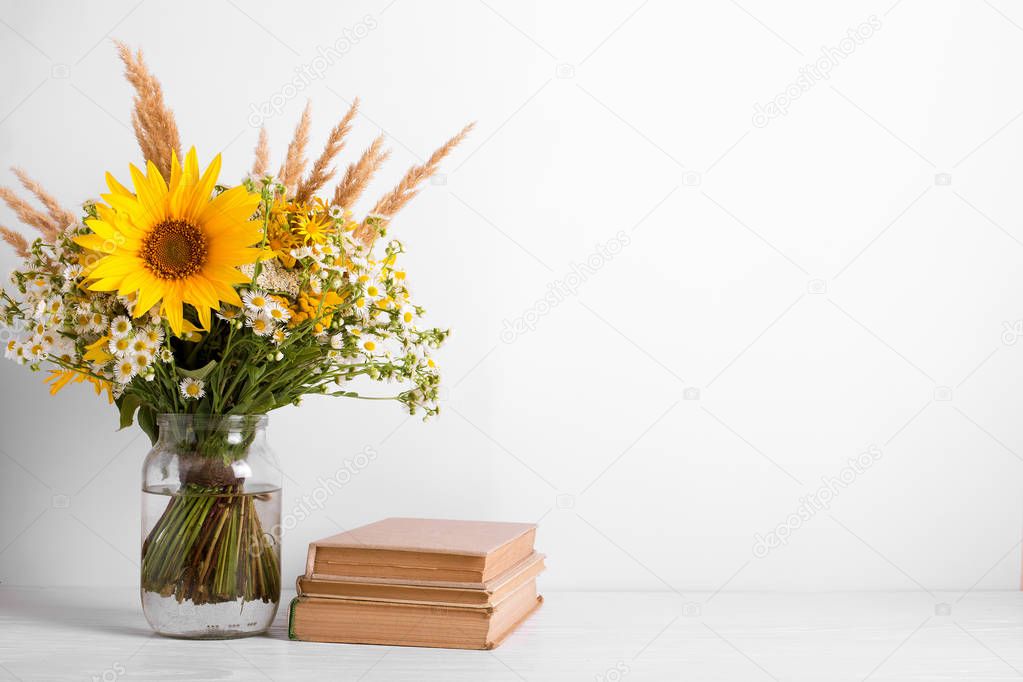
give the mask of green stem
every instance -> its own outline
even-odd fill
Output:
[[[279,601],[280,581],[278,555],[274,545],[266,541],[255,505],[254,495],[241,492],[237,486],[201,486],[186,483],[178,495],[171,496],[166,509],[143,544],[142,571],[142,586],[144,590],[174,597],[179,603],[189,600],[197,605],[241,600],[271,602]]]

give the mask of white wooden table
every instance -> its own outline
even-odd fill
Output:
[[[45,589],[0,587],[0,679],[45,680],[439,680],[579,680],[616,682],[634,680],[1010,680],[1023,678],[1023,594],[1012,592],[941,593],[934,599],[923,593],[842,593],[804,594],[722,593],[716,595],[659,593],[547,593],[545,606],[498,650],[487,652],[318,644],[288,641],[283,608],[269,636],[224,642],[189,642],[153,636],[148,630],[133,589]]]

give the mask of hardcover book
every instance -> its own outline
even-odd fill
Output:
[[[430,583],[470,589],[484,589],[486,582],[508,570],[532,554],[536,528],[534,524],[433,519],[389,518],[309,544],[306,574],[308,578],[368,578],[383,581],[426,581]]]
[[[474,649],[493,649],[543,602],[538,594],[534,577],[495,606],[483,608],[446,606],[334,598],[299,596],[292,601],[289,614],[289,638],[306,641]]]
[[[534,552],[507,571],[486,582],[481,590],[441,584],[431,584],[421,581],[387,582],[366,578],[311,578],[301,575],[297,580],[298,596],[326,598],[344,598],[371,601],[379,601],[483,608],[495,606],[521,586],[544,570],[544,555]]]

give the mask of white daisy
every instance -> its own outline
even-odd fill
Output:
[[[78,332],[87,332],[91,324],[92,312],[91,308],[88,306],[83,304],[78,306],[77,306],[74,312],[74,324]]]
[[[12,353],[12,357],[17,364],[24,365],[29,361],[28,351],[25,345],[21,343],[17,343]]]
[[[173,359],[173,353],[170,348],[164,347],[159,352],[158,356],[162,362],[171,362]]]
[[[203,381],[189,377],[182,380],[179,386],[182,396],[186,399],[200,399],[205,396],[205,385]]]
[[[156,349],[160,347],[163,342],[165,335],[163,328],[159,326],[152,325],[145,328],[142,333],[152,349]]]
[[[44,358],[46,354],[46,351],[42,344],[38,341],[32,340],[26,347],[26,352],[30,360],[39,360]]]
[[[263,312],[272,301],[267,294],[259,289],[252,289],[242,293],[242,299],[247,309],[257,312]]]
[[[135,302],[133,299],[134,297],[130,298],[123,296],[118,296],[117,300],[126,310],[129,315],[134,315]]]
[[[12,339],[5,345],[5,358],[11,360],[16,359],[19,355],[22,345],[17,339]]]
[[[137,372],[144,373],[152,365],[153,359],[153,355],[149,352],[144,350],[142,351],[134,351],[129,357],[132,362],[135,366]]]
[[[64,279],[72,283],[82,276],[83,270],[82,266],[78,264],[69,264],[64,268],[63,273]]]
[[[287,308],[277,301],[271,301],[264,312],[272,319],[276,322],[281,323],[286,322],[291,318],[291,313]]]
[[[107,326],[107,322],[108,318],[104,315],[97,312],[93,312],[90,317],[88,329],[95,333],[101,333]]]
[[[110,325],[110,333],[112,337],[117,338],[128,336],[132,330],[131,320],[127,316],[121,315],[113,319]]]
[[[131,359],[123,358],[116,362],[114,369],[114,380],[121,385],[126,384],[132,380],[137,373],[137,369],[134,363]]]
[[[61,337],[56,342],[50,352],[50,354],[69,364],[74,364],[75,354],[75,347],[74,342],[69,339]]]
[[[41,346],[44,352],[49,352],[54,346],[57,340],[57,337],[55,333],[51,331],[44,331],[36,336],[33,341]]]
[[[330,337],[330,344],[333,349],[338,350],[342,349],[344,346],[344,334],[340,331]]]
[[[113,338],[108,342],[108,348],[109,352],[118,357],[123,357],[132,351],[132,345],[134,340],[132,336],[123,336],[125,337]]]
[[[288,338],[289,334],[285,329],[281,328],[276,328],[272,333],[271,339],[275,345],[280,345]]]
[[[398,319],[403,327],[409,327],[413,325],[414,319],[414,312],[408,308],[404,308],[406,309],[399,310]]]
[[[152,355],[155,351],[155,349],[147,337],[143,334],[138,334],[133,337],[131,344],[131,352],[135,353],[142,352],[148,352]]]
[[[299,260],[312,257],[314,253],[311,247],[305,246],[295,249],[291,249],[291,256]]]
[[[257,336],[265,336],[270,334],[274,331],[275,325],[273,319],[268,315],[264,313],[260,313],[247,320],[247,324]]]
[[[383,286],[374,280],[367,279],[363,284],[364,295],[368,298],[374,301],[386,296],[386,292]]]

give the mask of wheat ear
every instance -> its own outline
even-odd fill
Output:
[[[41,185],[30,177],[20,168],[14,167],[12,170],[26,190],[32,193],[46,208],[54,223],[61,228],[77,222],[75,215],[70,211],[61,206],[55,198],[43,189]]]
[[[296,127],[293,138],[287,149],[286,159],[279,173],[282,183],[290,193],[294,192],[306,166],[305,150],[308,143],[311,120],[311,104],[307,103],[299,123]]]
[[[115,41],[121,61],[125,64],[125,76],[136,92],[132,114],[132,123],[138,143],[145,159],[153,162],[166,179],[170,178],[172,153],[182,159],[179,133],[173,113],[165,104],[161,84],[145,64],[141,50],[133,54],[126,44],[119,41]]]
[[[15,212],[21,222],[39,230],[47,241],[52,243],[59,231],[58,225],[54,224],[48,216],[32,207],[28,202],[22,199],[12,190],[6,187],[0,187],[0,200],[4,201],[11,210]]]
[[[344,148],[346,135],[350,132],[360,101],[356,98],[343,118],[331,132],[323,151],[314,163],[307,179],[300,183],[296,195],[297,201],[306,201],[336,175],[336,168],[331,167],[331,163]]]
[[[333,200],[334,205],[346,208],[352,208],[365,189],[375,173],[390,155],[390,150],[382,150],[384,136],[382,135],[375,139],[362,155],[358,161],[349,165],[343,179],[335,189]]]
[[[258,140],[255,150],[255,158],[251,173],[255,177],[263,176],[267,171],[269,164],[269,151],[268,136],[265,127],[260,128]]]
[[[29,246],[27,240],[19,233],[2,226],[0,226],[0,239],[12,246],[19,256],[24,258],[29,256]]]
[[[381,198],[373,208],[372,213],[391,218],[413,198],[418,194],[418,186],[424,181],[436,173],[439,167],[439,163],[464,139],[473,128],[476,123],[471,123],[465,126],[462,130],[434,152],[424,164],[415,166],[410,169],[395,188]]]

